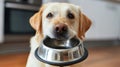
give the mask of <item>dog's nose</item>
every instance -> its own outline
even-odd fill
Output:
[[[55,31],[58,33],[62,33],[60,34],[66,33],[68,28],[67,29],[67,25],[60,23],[62,24],[57,24],[55,27]]]

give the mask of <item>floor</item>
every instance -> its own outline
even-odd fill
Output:
[[[83,66],[81,67],[119,67],[120,65],[120,46],[107,46],[101,47],[103,46],[96,47],[96,46],[94,47],[88,47],[89,54],[88,58],[84,61],[82,63]],[[0,57],[0,67],[25,67],[26,62],[28,54],[28,53],[23,52],[21,53],[7,54],[1,54]]]
[[[89,51],[89,56],[83,63],[83,67],[119,67],[120,65],[120,46],[107,46],[103,47],[92,47],[88,49]]]

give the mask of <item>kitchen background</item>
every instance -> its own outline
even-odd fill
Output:
[[[109,67],[116,67],[115,66],[117,67],[117,63],[119,63],[120,61],[116,60],[119,59],[120,59],[118,56],[120,56],[120,52],[119,54],[120,48],[120,1],[118,0],[75,0],[77,1],[73,0],[0,0],[0,40],[0,56],[2,59],[2,55],[12,54],[16,54],[16,53],[21,55],[21,53],[25,53],[25,56],[26,59],[30,48],[29,47],[29,41],[31,36],[33,36],[35,31],[30,27],[29,23],[29,19],[34,13],[38,11],[40,6],[45,3],[50,2],[65,2],[74,4],[79,5],[83,13],[89,17],[92,21],[92,26],[88,32],[86,34],[86,40],[84,44],[88,49],[90,51],[90,55],[85,65],[86,67],[86,64],[90,66],[87,67],[93,67],[95,66],[100,67],[103,65],[102,67],[108,67],[104,65],[111,65]],[[100,59],[106,59],[105,57],[109,57],[107,56],[115,57],[117,58],[113,58],[113,60],[109,60],[105,62],[102,60],[101,61],[103,63],[98,63],[96,62],[100,62]],[[19,66],[15,66],[13,67],[17,67]],[[2,62],[1,59],[0,62]],[[24,57],[24,54],[22,54],[23,55]],[[1,64],[4,65],[6,64]],[[20,67],[22,67],[21,65]],[[117,54],[117,57],[116,56]],[[21,61],[22,63],[22,60]]]

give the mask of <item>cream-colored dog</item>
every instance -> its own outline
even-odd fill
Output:
[[[34,37],[32,37],[30,43],[31,41],[31,46],[30,46],[31,48],[27,63],[26,67],[60,67],[58,66],[54,66],[44,63],[41,62],[35,58],[34,54],[35,50],[39,45],[41,41],[44,37],[49,36],[50,38],[54,38],[60,40],[64,40],[69,39],[75,36],[79,38],[82,42],[84,40],[85,34],[87,30],[88,30],[91,25],[91,21],[82,13],[79,7],[80,6],[72,5],[74,4],[62,3],[51,3],[43,5],[39,11],[34,15],[30,18],[30,23],[32,27],[36,30],[36,33]],[[80,67],[80,63],[78,63],[73,65],[67,66],[64,67]]]

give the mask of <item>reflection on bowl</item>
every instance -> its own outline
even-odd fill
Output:
[[[35,55],[37,59],[43,62],[54,65],[64,66],[72,64],[79,62],[83,60],[87,57],[88,53],[86,49],[84,48],[83,44],[80,43],[79,39],[75,38],[73,38],[69,40],[67,40],[65,41],[52,39],[48,37],[44,39],[41,44],[36,50]]]

